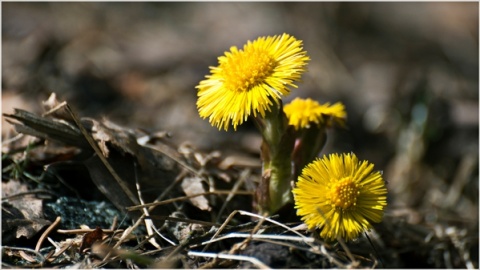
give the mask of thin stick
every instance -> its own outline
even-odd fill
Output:
[[[21,133],[19,133],[13,137],[3,140],[1,144],[2,146],[2,147],[20,139],[25,135]],[[12,153],[7,153],[10,154]]]
[[[358,263],[355,258],[354,258],[352,253],[351,253],[349,249],[343,240],[339,235],[337,238],[337,240],[342,247],[345,251],[350,260],[351,260],[352,264],[357,265],[358,265]]]
[[[179,197],[162,201],[158,202],[154,202],[145,204],[135,205],[137,206],[126,207],[126,211],[131,211],[138,210],[142,208],[163,205],[175,202],[184,200],[195,197],[207,195],[224,194],[229,194],[233,191],[227,190],[216,190],[218,191],[211,192],[211,191]],[[253,192],[241,191],[237,191],[236,194],[241,195],[253,195]]]
[[[197,176],[205,180],[204,176],[192,167],[187,164],[183,161],[177,158],[174,154],[170,153],[171,150],[161,145],[141,144],[143,146],[161,153],[167,156],[173,160],[192,173]]]
[[[86,130],[81,122],[78,118],[75,113],[65,101],[63,104],[72,117],[74,121],[88,142],[109,172],[113,176],[117,183],[129,198],[131,199],[134,204],[139,204],[139,202],[130,189],[126,185],[125,183],[112,167],[106,158],[101,151],[99,147],[91,135]]]
[[[329,254],[324,245],[321,245],[320,248],[321,253],[327,256],[331,262],[335,263],[340,268],[346,269],[347,267],[347,266],[336,259],[331,255]]]
[[[45,239],[48,235],[61,221],[61,217],[59,215],[55,220],[45,231],[41,236],[38,241],[36,245],[35,251],[39,251],[42,244]]]
[[[113,249],[114,249],[118,248],[131,232],[138,227],[144,218],[145,216],[145,214],[141,214],[143,215],[136,221],[132,227],[127,228],[127,229],[123,234],[119,240],[114,246]]]
[[[187,174],[187,171],[183,170],[177,175],[177,176],[173,182],[167,187],[165,189],[153,202],[158,202],[162,200],[168,193],[169,195],[174,186],[180,182]],[[155,207],[156,206],[152,206],[147,209],[150,211],[152,211]]]
[[[315,239],[311,237],[307,238],[308,241],[305,241],[305,239],[300,237],[285,235],[278,235],[260,234],[242,233],[229,233],[229,234],[222,236],[212,240],[205,241],[197,245],[203,245],[219,241],[230,238],[250,238],[256,240],[268,239],[279,240],[291,241],[302,242],[306,242],[311,243],[315,242]]]
[[[64,234],[83,234],[91,232],[95,230],[96,229],[75,229],[69,230],[59,229],[58,228],[57,233]],[[102,228],[102,232],[106,234],[110,234],[119,232],[123,232],[123,229],[113,230],[107,229],[103,230]]]
[[[270,243],[276,245],[278,245],[288,247],[292,249],[296,249],[309,252],[320,255],[323,255],[323,253],[322,253],[317,250],[313,250],[313,249],[295,245],[293,243],[278,241],[267,239],[251,239],[253,240],[261,242]]]
[[[305,236],[298,232],[293,230],[287,226],[281,223],[271,219],[267,217],[263,217],[263,216],[251,213],[246,211],[240,210],[237,211],[242,215],[247,215],[253,217],[259,218],[260,219],[264,219],[274,224],[286,229],[286,230],[290,231],[304,239],[308,239]]]
[[[378,253],[375,247],[375,246],[366,231],[365,234],[365,235],[372,247],[379,260],[381,264],[382,268],[385,268],[385,266],[381,257]]]
[[[340,236],[337,236],[336,238],[338,242],[342,247],[345,251],[347,255],[347,257],[351,260],[352,264],[358,264],[358,263],[355,259],[343,240]],[[327,219],[323,211],[318,206],[316,210],[318,211],[318,212],[324,219],[326,221],[325,226],[329,228],[329,229],[333,228],[332,224],[330,219]]]
[[[143,208],[142,211],[146,218],[144,220],[147,232],[149,236],[153,235],[152,226],[154,226],[153,221],[149,218],[150,214],[147,208]],[[141,193],[141,189],[140,184],[138,180],[137,173],[137,164],[138,163],[134,162],[135,183],[136,185],[138,198],[141,204],[145,204]],[[157,243],[156,239],[152,237],[153,238],[149,238],[149,243],[151,244],[158,249],[162,249],[160,245]]]
[[[234,210],[227,218],[217,231],[215,233],[210,240],[211,241],[216,238],[227,225],[236,213],[238,213],[239,210]],[[209,242],[203,249],[203,251],[207,250],[210,244]]]
[[[131,250],[136,250],[140,248],[147,242],[149,242],[150,239],[156,236],[154,235],[156,234],[153,234],[148,236],[144,239]],[[153,250],[157,252],[162,250],[164,249],[155,249],[157,250]]]
[[[2,249],[16,250],[21,251],[26,251],[30,252],[34,254],[40,258],[41,258],[42,263],[46,260],[44,256],[39,252],[32,249],[19,247],[3,246]]]
[[[117,228],[118,222],[118,217],[119,216],[115,215],[112,222],[111,229],[111,230],[115,230],[116,226]]]
[[[2,197],[2,201],[8,201],[14,199],[19,199],[19,198],[24,196],[36,194],[40,194],[45,193],[43,194],[48,194],[56,196],[58,194],[56,194],[52,191],[40,189],[36,189],[38,190],[33,190],[19,193],[8,196]]]
[[[230,251],[228,252],[231,254],[235,254],[237,251],[238,250],[245,248],[247,245],[251,240],[253,235],[255,235],[265,220],[266,219],[260,219],[258,223],[255,226],[250,233],[250,236],[246,238],[238,245],[234,245]],[[265,217],[264,215],[263,217]]]
[[[208,253],[202,252],[189,251],[187,256],[206,257],[218,259],[236,260],[239,261],[247,261],[258,267],[260,269],[272,269],[256,258],[254,257],[243,256],[239,255],[223,254]]]
[[[93,268],[102,266],[101,265],[106,263],[107,259],[109,259],[111,255],[112,250],[117,249],[123,242],[132,231],[140,225],[145,216],[145,214],[142,214],[142,216],[138,218],[138,219],[134,224],[133,226],[128,228],[124,231],[122,235],[118,241],[113,247],[106,255],[103,259],[103,260],[95,264]]]
[[[49,257],[45,259],[47,259],[50,262],[54,260],[63,253],[74,244],[71,242],[67,245],[63,245],[65,246],[61,247],[49,237],[48,238],[47,238],[49,241],[55,247],[57,251]],[[67,259],[72,260],[72,258],[66,253],[64,254]]]
[[[229,193],[224,203],[218,213],[216,222],[219,222],[219,218],[220,219],[222,214],[226,207],[226,206],[229,202],[234,196],[240,187],[250,174],[250,170],[248,169],[244,169],[246,170],[243,170],[239,177],[239,178],[236,182],[231,191],[231,193]]]
[[[238,210],[239,214],[246,215],[259,218],[262,218],[270,222],[286,229],[298,235],[303,239],[307,239],[305,236],[283,224],[269,218],[265,217],[245,211],[241,210]],[[323,242],[320,246],[320,251],[325,255],[333,262],[340,266],[340,268],[346,268],[342,263],[337,260],[327,252],[327,251]],[[319,247],[314,246],[310,243],[307,241],[305,241],[306,244],[310,246],[313,250],[317,249]]]

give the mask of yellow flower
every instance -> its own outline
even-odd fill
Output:
[[[225,55],[218,58],[219,66],[211,68],[211,75],[207,75],[205,80],[201,81],[197,87],[198,91],[197,107],[200,115],[204,119],[208,117],[211,124],[221,129],[228,130],[229,124],[233,125],[234,129],[245,121],[251,114],[256,117],[258,113],[264,118],[266,113],[274,102],[278,104],[281,97],[290,94],[288,87],[297,87],[293,82],[300,79],[301,74],[305,71],[305,67],[309,58],[302,49],[302,42],[287,34],[279,36],[261,37],[252,42],[248,41],[241,51],[234,45]]]
[[[332,121],[333,122],[334,122],[341,126],[345,126],[345,122],[347,115],[345,110],[345,106],[340,102],[338,102],[330,106],[330,102],[329,104],[328,102],[322,105],[321,105],[319,109],[320,113],[325,121],[325,125],[329,127],[333,125]]]
[[[327,126],[332,126],[332,120],[341,126],[345,125],[346,114],[344,105],[342,103],[338,102],[331,106],[330,103],[321,104],[309,98],[306,99],[296,98],[288,104],[284,106],[284,111],[289,120],[289,125],[293,125],[296,130],[304,128],[309,128],[311,123],[314,123],[318,125],[323,124]]]
[[[387,190],[380,172],[372,172],[374,165],[365,161],[359,162],[356,156],[352,153],[343,155],[333,154],[314,161],[304,168],[293,191],[297,213],[307,225],[309,229],[319,228],[321,237],[331,240],[341,237],[347,241],[357,238],[362,231],[372,228],[370,222],[381,222],[383,215],[384,208],[387,204],[386,200]]]

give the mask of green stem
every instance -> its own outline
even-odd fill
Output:
[[[283,111],[281,102],[278,106],[273,106],[272,111],[267,113],[263,122],[259,126],[263,137],[262,152],[263,169],[262,176],[262,182],[259,187],[259,191],[257,195],[257,202],[261,212],[269,214],[273,214],[283,206],[292,201],[291,188],[290,182],[293,180],[293,169],[291,157],[293,149],[294,143],[293,129],[289,128],[286,116]]]
[[[286,204],[292,201],[291,188],[291,184],[290,184],[293,179],[293,167],[291,162],[290,157],[284,158],[283,155],[275,155],[269,164],[264,164],[264,172],[269,170],[269,177],[270,175],[269,184],[269,204],[267,209],[270,214],[274,213]]]

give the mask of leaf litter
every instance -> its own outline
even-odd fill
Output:
[[[352,243],[332,243],[321,240],[316,232],[309,232],[298,219],[286,220],[280,215],[265,217],[251,213],[253,195],[260,176],[259,162],[234,156],[223,156],[221,152],[202,153],[187,143],[177,147],[169,142],[166,132],[149,133],[117,125],[105,119],[78,118],[67,102],[59,102],[53,93],[43,105],[47,112],[41,116],[19,109],[4,116],[21,136],[4,141],[2,148],[4,168],[2,172],[2,206],[3,266],[18,266],[34,268],[53,267],[98,268],[330,268],[371,268],[403,265],[398,261],[407,256],[427,261],[438,267],[478,267],[471,249],[477,239],[472,239],[467,229],[439,224],[433,227],[413,217],[421,215],[415,210],[406,208],[403,212],[393,211],[374,229]],[[67,216],[59,212],[46,218],[45,205],[59,203],[57,199],[70,197],[83,204],[94,198],[102,200],[119,213],[111,219],[110,224],[77,224],[78,228],[65,228]],[[65,173],[80,176],[83,189],[75,187],[78,183],[64,177]],[[99,212],[91,211],[90,216],[103,215],[106,210]],[[456,201],[456,193],[448,197]]]

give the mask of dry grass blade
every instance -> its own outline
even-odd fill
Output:
[[[29,252],[34,254],[38,257],[40,262],[43,264],[44,261],[45,263],[46,258],[39,252],[32,249],[26,248],[16,247],[6,246],[2,246],[2,253],[4,253],[6,249],[7,250],[11,250],[18,251]]]
[[[224,203],[221,208],[218,212],[217,217],[217,222],[219,222],[222,215],[227,205],[234,196],[240,187],[245,181],[249,176],[251,172],[250,169],[246,169],[242,171],[238,179],[234,185],[232,189],[230,194],[228,194],[227,198],[226,198]]]
[[[134,251],[123,249],[118,249],[102,244],[94,244],[92,247],[92,252],[97,255],[101,257],[105,257],[106,258],[112,256],[111,261],[115,259],[116,257],[121,258],[126,260],[130,260],[134,263],[139,264],[144,267],[152,265],[155,262],[152,258],[139,254]]]
[[[58,228],[57,233],[62,234],[83,234],[91,232],[95,230],[96,229],[75,229],[69,230],[59,229]],[[123,230],[122,229],[112,230],[107,229],[102,231],[104,232],[102,233],[109,234],[123,232]]]
[[[73,242],[71,242],[65,245],[62,246],[64,247],[60,247],[56,242],[55,243],[52,239],[48,238],[49,242],[54,246],[55,246],[56,250],[49,258],[47,258],[50,262],[54,260],[61,255],[64,254],[65,257],[70,260],[73,260],[65,251],[69,249],[73,244]]]
[[[358,263],[355,259],[350,250],[341,237],[337,237],[337,239],[336,239],[345,251],[348,257],[351,261],[351,263],[353,266],[357,266],[358,264]],[[323,213],[322,209],[317,207],[317,209],[316,209],[321,216],[328,222],[325,223],[325,227],[326,226],[333,228],[332,223],[331,225],[331,220],[325,217],[324,213]]]
[[[178,157],[177,158],[177,153],[172,152],[172,150],[162,145],[141,144],[141,141],[139,141],[139,144],[147,148],[148,148],[161,153],[167,156],[179,164],[187,170],[195,175],[199,177],[204,178],[204,176],[195,169],[183,161]]]
[[[346,268],[347,266],[338,260],[328,251],[323,243],[318,243],[318,240],[313,240],[313,238],[307,237],[285,225],[272,219],[255,214],[246,211],[240,210],[235,210],[230,214],[222,225],[209,240],[201,244],[206,244],[203,250],[204,251],[208,248],[211,243],[218,241],[217,237],[224,229],[237,213],[243,215],[254,217],[259,219],[264,220],[279,226],[297,235],[298,235],[298,240],[310,246],[310,250],[312,253],[325,255],[330,261],[336,265],[341,268]],[[260,238],[263,236],[253,235],[250,233],[246,239],[258,237]],[[314,245],[315,242],[320,245]]]
[[[88,142],[107,169],[111,174],[117,182],[117,183],[125,193],[134,203],[139,204],[139,202],[132,192],[126,185],[122,179],[116,172],[110,164],[97,144],[91,135],[87,131],[75,113],[70,107],[67,103],[64,103],[65,108],[72,117],[74,121],[80,130],[84,137]]]
[[[215,226],[217,227],[222,225],[220,224],[206,221],[190,219],[176,217],[170,216],[156,216],[153,218],[157,219],[166,220],[177,222],[181,222],[191,224],[198,224],[204,226],[208,226],[213,227],[211,226]]]
[[[38,241],[36,246],[35,251],[39,251],[42,244],[45,239],[53,229],[57,226],[58,226],[61,221],[61,217],[59,215],[55,220],[45,231],[41,236]]]
[[[36,189],[38,190],[32,190],[30,191],[17,193],[13,195],[7,196],[2,197],[2,201],[6,201],[18,199],[25,196],[30,195],[39,194],[43,194],[56,195],[53,191],[41,189]]]
[[[3,138],[2,137],[1,147],[2,145],[2,151],[7,152],[11,152],[9,151],[4,151],[4,149],[3,148],[6,147],[16,141],[20,140],[24,135],[25,134],[20,133],[12,137],[7,139]]]
[[[154,225],[151,219],[149,218],[150,216],[149,210],[147,208],[143,208],[142,210],[144,215],[145,215],[146,219],[144,219],[146,228],[147,229],[148,237],[153,235],[152,227],[154,227]],[[138,163],[134,162],[135,174],[135,182],[137,190],[138,199],[141,204],[144,204],[143,196],[142,196],[140,184],[138,180],[137,171],[137,164]],[[161,249],[161,247],[157,242],[155,238],[151,237],[149,237],[149,241],[152,245],[158,249]],[[164,239],[166,240],[170,243],[174,244],[169,240],[165,238]],[[160,234],[160,235],[163,239],[163,235]]]
[[[127,212],[128,211],[132,211],[139,210],[146,207],[154,207],[162,205],[169,204],[175,202],[187,200],[187,199],[200,196],[209,195],[231,194],[232,191],[218,190],[217,191],[200,193],[187,196],[184,196],[171,199],[165,200],[158,202],[148,203],[140,205],[128,207],[126,207]],[[253,192],[243,191],[238,191],[234,194],[241,195],[253,195]]]
[[[254,217],[261,219],[264,219],[287,230],[292,232],[297,235],[303,239],[307,239],[305,236],[296,231],[281,223],[266,217],[240,210],[241,211],[237,211],[242,215],[246,215]],[[329,259],[332,262],[341,268],[344,268],[348,267],[336,259],[326,250],[325,245],[321,242],[320,246],[322,254],[326,255]],[[307,241],[305,241],[306,244],[310,246],[313,250],[317,249],[319,247],[314,246],[310,243]]]
[[[115,249],[119,248],[120,246],[142,222],[145,216],[145,214],[144,214],[138,218],[134,225],[128,228],[124,231],[122,235],[118,241],[112,248],[112,250]],[[103,258],[103,260],[101,262],[97,263],[93,266],[98,267],[100,267],[102,265],[107,264],[111,256],[111,252],[107,252]]]
[[[452,207],[457,205],[458,201],[461,197],[463,188],[468,184],[469,178],[476,166],[478,166],[478,152],[473,154],[467,154],[462,158],[455,174],[453,182],[449,189],[444,201],[444,207]]]
[[[256,240],[262,240],[266,239],[273,240],[277,240],[292,241],[306,243],[314,243],[315,239],[311,237],[306,238],[304,237],[300,237],[285,235],[260,234],[242,233],[230,233],[223,236],[203,242],[197,245],[191,246],[194,247],[204,245],[220,241],[225,239],[236,238],[243,238],[247,239],[248,238]]]
[[[292,232],[300,237],[304,239],[307,239],[307,237],[306,237],[300,233],[283,224],[267,217],[266,217],[256,214],[241,210],[238,210],[238,213],[242,215],[245,215],[258,218],[259,219],[263,219],[269,222],[279,226],[287,230]],[[304,242],[308,243],[308,240]]]
[[[242,261],[247,261],[258,267],[260,269],[272,269],[266,265],[262,262],[256,258],[252,257],[238,255],[224,254],[218,253],[220,254],[213,253],[199,252],[193,251],[189,251],[187,256],[203,257],[221,259],[233,260]]]
[[[216,238],[224,229],[231,220],[238,212],[240,210],[234,210],[227,218],[220,227],[215,233],[210,240],[210,241]],[[207,250],[210,244],[209,243],[204,247],[203,251]]]
[[[123,233],[121,237],[117,243],[115,244],[113,248],[118,248],[123,242],[142,222],[145,217],[145,215],[142,215],[135,223],[134,225],[126,229]]]

